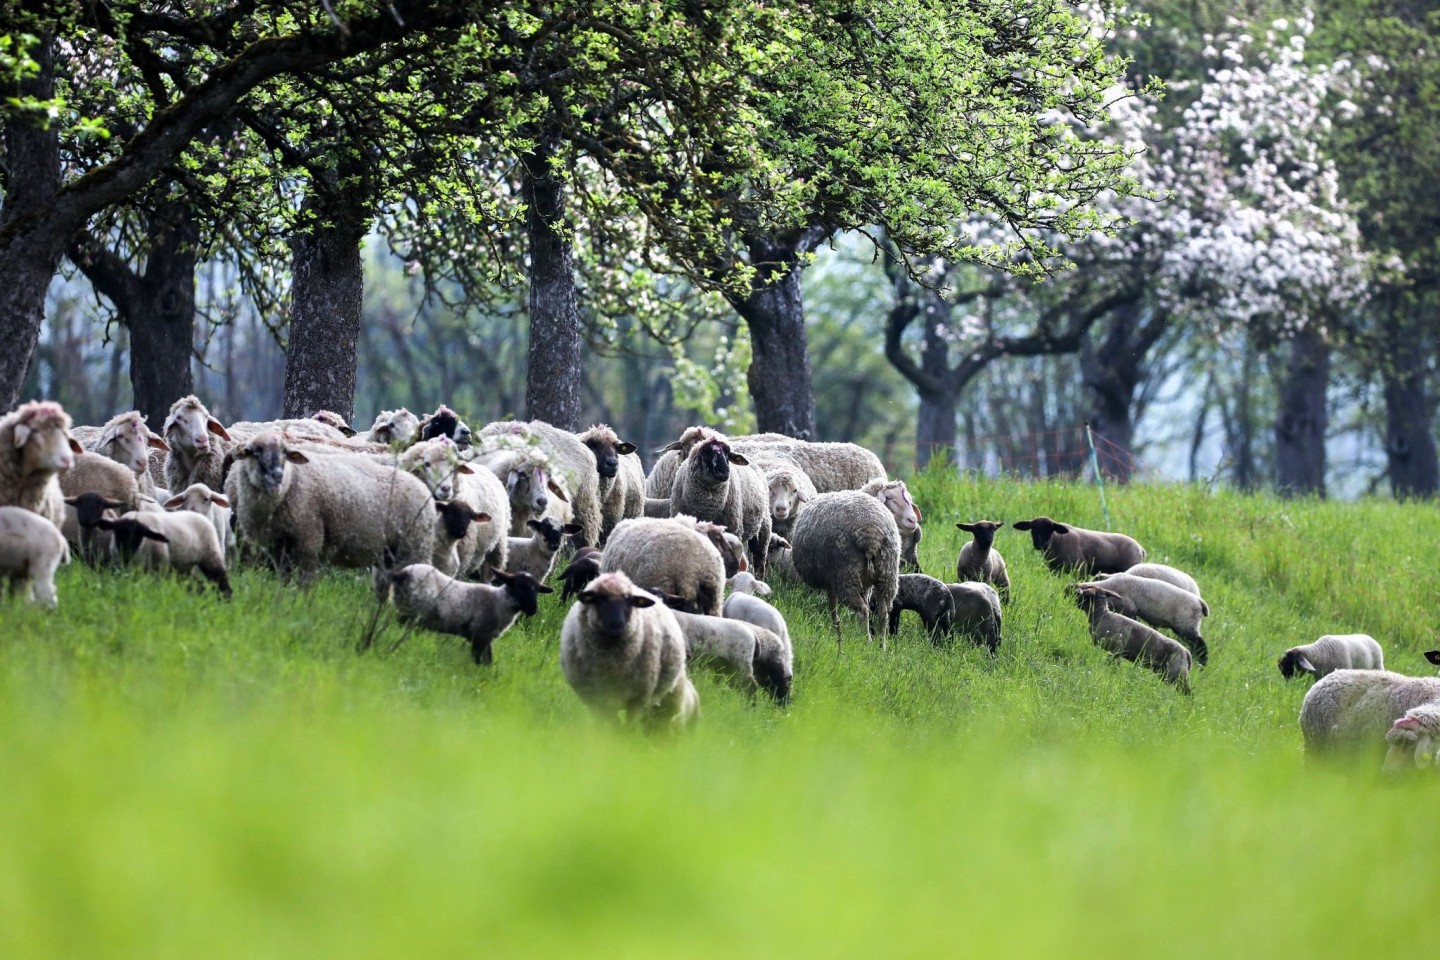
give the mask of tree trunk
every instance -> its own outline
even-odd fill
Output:
[[[1232,451],[1234,481],[1237,488],[1247,492],[1255,490],[1260,482],[1254,454],[1254,428],[1252,410],[1252,382],[1255,370],[1255,348],[1247,337],[1243,347],[1241,374],[1236,387],[1236,396],[1234,412],[1227,422],[1227,441]]]
[[[17,114],[11,114],[4,124],[6,191],[0,222],[6,240],[0,247],[0,412],[17,406],[44,319],[45,295],[57,269],[63,248],[60,239],[37,243],[36,235],[45,235],[41,226],[61,186],[58,136],[54,130],[30,124]],[[17,94],[49,100],[54,94],[52,41],[47,37],[36,45],[33,55],[40,68],[35,75],[19,83]]]
[[[1275,425],[1277,489],[1282,496],[1311,494],[1325,496],[1325,436],[1328,423],[1326,401],[1330,362],[1330,348],[1322,333],[1312,328],[1305,328],[1292,341],[1284,382],[1281,387],[1278,412]]]
[[[957,412],[959,390],[929,390],[920,388],[916,433],[916,469],[923,470],[935,458],[948,465],[954,462],[958,435]],[[948,305],[932,292],[927,292],[922,313],[924,324],[924,345],[921,360],[921,369],[933,382],[943,384],[950,379],[949,344],[942,332],[942,327],[948,320]]]
[[[527,205],[527,233],[530,247],[529,292],[530,333],[527,359],[526,402],[527,416],[572,431],[581,429],[582,341],[572,246],[564,225],[565,201],[564,183],[548,169],[553,147],[544,142],[523,159],[523,197]]]
[[[1386,356],[1382,358],[1382,376],[1386,409],[1385,449],[1387,456],[1387,470],[1393,495],[1398,499],[1431,498],[1440,490],[1440,471],[1431,420],[1431,403],[1426,391],[1426,355],[1429,342],[1421,336],[1421,325],[1408,323],[1402,313],[1405,307],[1394,307],[1389,322],[1392,334]]]
[[[810,440],[817,439],[814,395],[803,309],[800,258],[812,250],[824,235],[824,231],[812,228],[782,237],[759,237],[749,240],[750,261],[758,270],[747,297],[730,297],[731,304],[750,327],[753,354],[747,380],[756,411],[759,430]]]
[[[363,286],[360,246],[370,220],[363,198],[344,191],[332,194],[313,188],[304,205],[314,221],[291,239],[293,262],[290,327],[286,353],[283,417],[306,417],[321,409],[335,411],[348,421],[353,417]]]

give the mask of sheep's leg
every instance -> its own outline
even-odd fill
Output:
[[[828,595],[829,610],[837,641],[837,652],[841,650],[843,646],[843,640],[841,627],[838,610],[839,608],[839,597],[831,591]]]
[[[472,658],[477,665],[488,666],[493,665],[493,656],[491,640],[483,636],[476,635],[469,638],[470,642]]]

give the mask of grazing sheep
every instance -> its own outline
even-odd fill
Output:
[[[97,522],[104,517],[114,519],[128,508],[122,501],[109,500],[97,493],[83,493],[65,499],[66,515],[61,531],[65,540],[79,551],[81,558],[87,563],[94,565],[110,555],[110,545],[113,539],[107,532],[98,529]]]
[[[466,449],[471,445],[473,438],[472,430],[456,413],[443,403],[436,411],[421,418],[418,423],[418,441],[425,441],[444,437],[450,439],[461,449]]]
[[[545,518],[540,521],[531,520],[526,523],[535,533],[529,538],[508,537],[507,557],[509,569],[513,572],[525,572],[542,582],[548,578],[554,567],[556,557],[563,543],[563,537],[580,533],[581,529],[577,524],[560,524],[550,518]]]
[[[831,617],[839,645],[841,636],[838,607],[842,604],[853,610],[865,625],[867,640],[871,639],[870,610],[889,611],[898,587],[900,539],[893,515],[876,497],[856,491],[818,494],[798,519],[791,539],[793,564],[800,579],[808,585],[827,592]]]
[[[59,565],[69,562],[70,554],[67,542],[55,525],[35,512],[16,506],[0,506],[0,575],[7,580],[9,596],[15,596],[23,583],[27,601],[54,608],[59,605],[53,577]]]
[[[145,416],[137,411],[130,411],[116,416],[100,427],[91,441],[80,440],[86,450],[105,456],[132,471],[135,475],[140,493],[155,498],[160,489],[150,471],[152,451],[169,452],[164,439],[148,430]]]
[[[509,569],[507,536],[511,525],[511,503],[507,493],[497,477],[491,471],[459,461],[459,447],[446,436],[417,442],[399,455],[398,466],[422,481],[438,502],[458,501],[463,507],[439,511],[436,545],[431,563],[448,574],[460,577],[475,571],[483,583],[494,570]]]
[[[153,513],[131,511],[116,519],[101,518],[96,527],[114,534],[115,548],[123,563],[138,560],[149,570],[169,569],[181,574],[197,571],[216,585],[222,595],[228,600],[232,593],[225,564],[215,529],[209,518],[187,511]]]
[[[1384,766],[1386,771],[1396,771],[1412,765],[1419,768],[1431,767],[1440,751],[1440,701],[1408,709],[1405,714],[1394,722],[1386,737],[1388,748]]]
[[[810,479],[819,493],[859,490],[874,479],[884,479],[888,474],[878,457],[866,448],[851,443],[833,442],[812,442],[771,434],[734,437],[732,443],[735,450],[746,455],[759,454],[783,455],[795,463]]]
[[[1124,572],[1131,575],[1161,580],[1171,584],[1197,596],[1202,596],[1198,584],[1190,575],[1172,566],[1158,563],[1139,563],[1129,568]],[[1094,579],[1101,580],[1112,575],[1108,573],[1096,574]]]
[[[797,467],[776,467],[766,471],[765,475],[769,498],[772,532],[780,536],[789,536],[800,512],[818,493],[813,483],[805,473]]]
[[[789,704],[793,688],[793,649],[788,635],[783,637],[771,630],[756,624],[748,624],[756,637],[756,653],[753,668],[757,683],[782,707]]]
[[[304,584],[313,577],[321,562],[355,568],[374,567],[389,559],[394,567],[430,561],[433,551],[435,516],[431,495],[422,482],[409,474],[359,455],[335,455],[312,459],[303,452],[289,448],[279,434],[263,433],[235,451],[234,492],[230,494],[240,536],[271,556],[284,577],[296,566]]]
[[[637,587],[622,571],[603,573],[583,589],[567,614],[561,633],[560,656],[562,672],[573,690],[593,711],[611,717],[623,709],[628,721],[640,721],[650,727],[689,725],[698,718],[699,699],[686,673],[686,639],[674,613],[649,593]],[[617,526],[616,533],[620,531],[632,519]]]
[[[387,446],[408,446],[419,432],[419,418],[402,406],[399,410],[383,411],[377,415],[370,429],[358,437],[362,440]]]
[[[671,606],[671,610],[685,638],[688,667],[699,662],[708,662],[729,678],[736,688],[752,699],[759,687],[754,672],[757,642],[751,624],[737,620],[686,612]]]
[[[694,517],[679,516],[668,519],[637,518],[620,522],[612,533],[601,556],[601,572],[623,571],[635,583],[650,591],[662,591],[688,600],[699,613],[720,616],[725,576],[723,558],[707,535],[696,529]]]
[[[64,500],[58,476],[71,469],[82,448],[68,433],[72,421],[59,404],[47,401],[36,401],[24,404],[0,418],[0,506],[16,506],[39,514],[59,528],[65,520]]]
[[[227,430],[194,395],[188,395],[173,403],[161,432],[169,448],[165,463],[165,488],[172,491],[184,490],[195,483],[204,483],[213,490],[225,489],[224,463],[236,444]]]
[[[601,570],[600,566],[602,553],[599,549],[592,547],[582,547],[577,550],[567,567],[561,574],[561,580],[563,585],[561,597],[563,602],[567,602],[592,580],[599,576]]]
[[[167,510],[187,510],[208,518],[215,528],[220,545],[222,559],[226,558],[227,548],[233,541],[233,533],[230,522],[231,513],[229,500],[222,495],[214,492],[206,485],[196,483],[163,502],[163,507]]]
[[[1105,588],[1129,599],[1135,606],[1140,619],[1155,627],[1173,630],[1177,636],[1192,652],[1196,661],[1203,667],[1208,661],[1208,649],[1200,631],[1202,618],[1209,616],[1208,604],[1198,596],[1165,581],[1122,573],[1111,575],[1099,581]]]
[[[1002,610],[998,593],[990,584],[977,580],[945,585],[951,597],[953,609],[952,631],[970,639],[972,643],[985,646],[991,654],[995,653],[1001,643],[1002,621]]]
[[[907,609],[919,614],[925,629],[933,642],[951,631],[953,623],[954,607],[950,592],[946,584],[935,578],[922,574],[903,574],[898,577],[896,593],[888,612],[887,631],[893,635],[898,631],[901,613]]]
[[[1366,634],[1324,635],[1312,643],[1288,648],[1277,663],[1281,676],[1288,680],[1304,673],[1319,679],[1337,670],[1350,669],[1384,670],[1383,651],[1375,639]]]
[[[612,428],[604,424],[597,424],[578,435],[578,439],[590,450],[596,461],[598,480],[597,490],[601,511],[600,545],[619,521],[644,515],[645,495],[644,491],[645,475],[634,444],[621,440]]]
[[[750,466],[745,457],[732,451],[723,435],[711,432],[694,446],[676,474],[671,493],[672,509],[676,515],[684,514],[722,525],[748,546],[756,575],[764,579],[771,532],[768,495],[761,474]]]
[[[594,453],[574,434],[537,419],[526,423],[500,422],[488,424],[480,432],[481,437],[507,437],[536,445],[549,459],[550,468],[556,477],[563,482],[574,519],[584,530],[576,539],[576,546],[599,546],[601,542],[602,514],[599,490],[599,473]]]
[[[1073,587],[1079,608],[1087,614],[1092,642],[1116,656],[1144,665],[1186,694],[1191,692],[1189,678],[1192,661],[1190,652],[1183,645],[1134,619],[1135,607],[1129,600],[1098,583],[1075,583]]]
[[[1440,703],[1440,677],[1411,677],[1388,671],[1339,669],[1318,680],[1306,693],[1299,716],[1307,756],[1360,751],[1378,752],[1394,722],[1416,707]]]
[[[793,668],[793,654],[788,626],[782,614],[773,606],[760,597],[772,595],[770,586],[746,571],[739,571],[726,581],[732,591],[722,606],[722,617],[744,621],[772,632],[782,644],[786,668]]]
[[[1010,599],[1010,584],[1005,561],[999,551],[993,547],[995,534],[1004,523],[985,520],[979,520],[972,523],[957,523],[956,528],[973,534],[973,540],[963,545],[957,561],[956,582],[976,581],[988,583],[995,587],[1002,602],[1008,603]]]
[[[1424,656],[1429,663],[1436,665],[1440,665],[1440,650],[1433,650],[1424,652]]]
[[[447,575],[428,563],[414,563],[396,570],[376,569],[375,584],[380,601],[391,600],[402,618],[425,628],[462,637],[469,642],[475,664],[488,665],[493,662],[492,644],[522,615],[532,616],[538,612],[538,594],[554,592],[527,573],[494,572],[495,585],[465,583]]]
[[[136,475],[126,467],[100,454],[85,452],[76,456],[72,467],[58,476],[63,497],[74,497],[84,493],[96,493],[108,499],[122,502],[126,511],[137,509],[140,493]]]
[[[1057,573],[1074,570],[1083,575],[1122,572],[1144,560],[1146,551],[1137,541],[1125,535],[1084,529],[1059,523],[1045,516],[1014,523],[1013,529],[1030,532],[1034,548],[1042,552],[1050,569]]]

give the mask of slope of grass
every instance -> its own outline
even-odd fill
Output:
[[[500,639],[493,670],[474,668],[462,641],[387,625],[369,652],[355,651],[372,606],[366,576],[338,571],[301,594],[254,570],[236,575],[236,602],[144,574],[64,570],[58,614],[0,605],[0,957],[346,957],[518,955],[930,956],[979,950],[1002,956],[1388,956],[1422,949],[1440,881],[1433,775],[1382,780],[1372,770],[1318,771],[1303,764],[1295,718],[1305,685],[1281,681],[1273,661],[1285,647],[1327,632],[1367,631],[1382,641],[1392,670],[1426,673],[1440,549],[1440,517],[1432,506],[1270,501],[1168,486],[1111,491],[1113,522],[1200,580],[1213,612],[1205,627],[1213,655],[1190,698],[1091,646],[1083,619],[1021,533],[1000,533],[1015,589],[1000,653],[931,647],[909,615],[887,653],[866,645],[852,620],[838,655],[822,597],[780,584],[777,597],[797,644],[796,703],[787,711],[747,704],[707,672],[697,676],[705,717],[693,734],[670,741],[613,731],[589,717],[558,675],[559,603]],[[1103,526],[1092,487],[969,480],[935,473],[914,483],[928,522],[921,557],[928,572],[950,578],[961,539],[955,520],[1049,515],[1087,526]]]

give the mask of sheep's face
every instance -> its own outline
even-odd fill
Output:
[[[66,430],[58,426],[44,426],[36,429],[22,422],[14,426],[14,442],[17,449],[21,476],[29,477],[41,477],[65,472],[74,466],[75,458],[82,450],[79,444],[69,436]]]
[[[419,427],[419,417],[402,407],[400,410],[383,412],[377,416],[370,430],[370,437],[375,442],[386,444],[408,444],[415,435]]]
[[[1278,667],[1283,678],[1287,680],[1292,679],[1302,674],[1316,675],[1316,669],[1304,655],[1295,649],[1286,651],[1278,661]]]
[[[782,521],[794,516],[802,503],[806,502],[807,498],[798,488],[792,476],[785,470],[771,476],[769,480],[770,510],[773,520]]]
[[[654,606],[656,599],[652,595],[640,591],[626,578],[612,574],[603,574],[588,585],[578,594],[578,600],[586,607],[592,626],[602,638],[614,642],[621,640],[626,633],[633,610]]]
[[[911,498],[903,481],[894,481],[881,488],[877,495],[878,499],[890,510],[901,533],[912,533],[921,523],[921,514]]]
[[[1437,750],[1440,750],[1440,705],[1428,704],[1411,710],[1395,721],[1386,737],[1388,748],[1384,769],[1390,771],[1402,769],[1412,764],[1419,768],[1429,767],[1436,759]]]
[[[246,445],[235,450],[234,455],[237,460],[243,461],[251,485],[271,495],[280,494],[286,485],[287,474],[286,463],[303,464],[310,462],[301,451],[288,450],[278,435],[267,432],[259,435]]]
[[[793,675],[785,669],[784,663],[777,658],[763,656],[757,644],[757,651],[752,664],[757,683],[782,706],[788,704],[790,699]]]
[[[459,447],[463,449],[471,444],[473,434],[469,426],[462,421],[455,412],[443,405],[420,426],[420,440],[429,440],[444,436],[451,439]]]
[[[1057,534],[1068,534],[1071,529],[1067,526],[1056,522],[1047,517],[1042,516],[1028,521],[1020,521],[1013,524],[1014,530],[1029,531],[1032,537],[1032,542],[1036,550],[1046,550],[1050,544],[1052,537]]]
[[[711,438],[699,446],[691,455],[697,461],[701,474],[717,484],[724,483],[729,479],[731,465],[748,465],[748,461],[743,455],[732,452],[725,442],[717,438]]]
[[[97,446],[97,451],[126,467],[138,475],[145,473],[149,465],[148,448],[157,443],[162,449],[166,446],[160,438],[153,437],[138,416],[132,416],[119,423]]]
[[[578,534],[583,529],[580,525],[572,523],[561,524],[552,518],[547,517],[538,521],[533,519],[527,521],[527,526],[534,531],[542,538],[546,551],[552,554],[559,550],[564,536]]]
[[[972,534],[975,543],[978,547],[987,548],[992,546],[997,531],[1005,523],[980,520],[973,523],[957,523],[956,527],[961,530]]]
[[[554,592],[552,588],[541,583],[526,571],[512,574],[502,571],[495,571],[493,579],[495,585],[504,587],[507,593],[515,602],[524,615],[533,617],[538,611],[538,595]]]
[[[635,452],[635,445],[621,440],[613,431],[607,428],[601,429],[596,427],[585,438],[583,442],[591,451],[595,458],[599,475],[604,478],[611,479],[617,476],[620,457]]]
[[[441,501],[437,499],[435,505],[437,512],[437,528],[447,540],[456,541],[466,536],[472,523],[488,522],[492,517],[487,513],[474,511],[471,507],[460,501]]]
[[[78,524],[83,531],[95,528],[99,520],[106,518],[108,512],[121,510],[125,505],[119,501],[108,500],[98,493],[86,492],[74,497],[65,498],[65,503],[75,509]]]
[[[726,583],[730,586],[733,593],[749,594],[762,597],[772,595],[772,589],[766,582],[759,580],[747,571],[741,570],[728,577]]]
[[[424,482],[436,500],[445,501],[452,499],[456,492],[456,475],[462,473],[473,473],[473,468],[458,461],[458,446],[447,438],[440,438],[436,441],[425,441],[423,446],[411,448],[413,453],[407,458],[401,458],[407,470]]]
[[[221,423],[210,415],[204,407],[195,403],[188,404],[181,400],[172,410],[164,426],[164,437],[171,445],[193,454],[204,453],[210,449],[210,435],[214,435],[227,441],[231,438]]]
[[[312,419],[338,430],[347,437],[352,437],[356,435],[356,431],[337,413],[326,410],[319,410],[312,415]]]
[[[206,484],[198,483],[192,485],[184,491],[166,501],[163,505],[168,510],[185,510],[208,516],[212,513],[212,505],[224,508],[229,506],[228,498],[214,492]]]
[[[539,514],[545,511],[549,503],[547,492],[549,482],[546,469],[542,467],[529,467],[517,466],[508,473],[506,484],[510,501],[517,512]]]
[[[132,517],[122,517],[118,519],[100,518],[95,524],[96,528],[113,532],[115,549],[122,562],[130,562],[146,539],[168,544],[168,538],[162,533],[151,529],[140,520]]]

